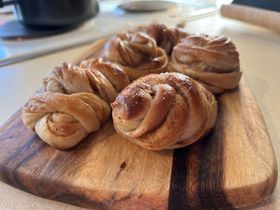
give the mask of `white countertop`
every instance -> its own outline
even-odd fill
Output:
[[[186,28],[189,32],[204,33],[215,35],[223,34],[231,38],[236,45],[240,54],[241,65],[244,76],[256,97],[260,108],[264,116],[275,151],[278,163],[280,163],[280,84],[280,35],[270,31],[235,21],[222,18],[216,15],[187,23]],[[40,81],[51,70],[57,65],[64,61],[70,61],[86,49],[86,45],[76,48],[55,53],[0,68],[0,124],[2,124],[17,110],[21,107],[40,85]],[[21,191],[0,182],[0,210],[21,210],[38,209],[42,210],[67,209],[80,209],[80,208],[40,198]],[[280,184],[278,184],[272,198],[255,209],[280,209]]]

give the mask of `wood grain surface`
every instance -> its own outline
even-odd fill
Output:
[[[246,83],[242,81],[239,89],[227,93],[217,98],[219,106],[218,118],[215,128],[201,141],[189,147],[176,150],[167,150],[159,152],[148,151],[133,144],[119,136],[114,130],[111,121],[107,122],[100,131],[89,136],[72,150],[64,151],[57,150],[47,145],[34,133],[26,129],[21,121],[20,110],[13,115],[10,119],[0,130],[0,180],[20,189],[42,197],[93,209],[218,209],[239,208],[255,204],[269,197],[275,187],[277,179],[277,167],[273,149],[261,114],[254,98]],[[105,42],[99,41],[91,50],[80,56],[76,63],[93,54],[93,50]]]

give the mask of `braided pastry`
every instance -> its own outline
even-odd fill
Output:
[[[90,133],[99,130],[101,125],[109,118],[110,112],[110,107],[105,101],[96,95],[91,93],[77,93],[70,95],[63,94],[61,93],[45,92],[31,98],[23,108],[22,111],[22,120],[26,127],[32,130],[35,130],[40,138],[47,143],[59,149],[69,149],[77,144]]]
[[[130,33],[122,33],[112,37],[107,42],[104,47],[103,58],[106,60],[120,64],[123,66],[125,71],[128,75],[131,80],[134,80],[142,76],[152,73],[159,73],[164,71],[167,66],[168,62],[168,58],[164,50],[158,47],[154,39],[144,33],[138,32],[134,33]]]
[[[83,92],[95,93],[109,103],[113,101],[117,95],[123,88],[129,84],[129,80],[128,76],[124,71],[121,66],[110,62],[106,62],[101,59],[92,59],[90,60],[84,60],[79,66],[75,66],[70,64],[64,63],[60,67],[56,67],[49,77],[44,80],[45,91],[64,93],[69,94]]]
[[[101,59],[93,59],[89,60],[85,60],[79,65],[83,68],[87,69],[86,73],[89,79],[92,89],[102,98],[109,103],[113,102],[120,91],[130,83],[128,75],[124,72],[123,68],[120,65],[109,62],[107,62]]]
[[[169,65],[169,70],[183,73],[200,82],[209,90],[214,94],[218,94],[231,89],[237,88],[242,74],[240,71],[239,59],[239,55],[234,44],[227,38],[223,36],[215,37],[211,37],[204,35],[193,35],[185,38],[177,45],[174,47]]]
[[[145,26],[141,26],[137,29],[140,31],[143,31],[156,40],[157,45],[165,50],[165,52],[169,55],[171,55],[173,48],[181,39],[189,35],[185,32],[181,30],[174,28],[169,28],[162,24],[152,23],[154,24],[152,24]]]
[[[113,102],[117,95],[129,82],[128,76],[119,65],[104,61],[101,59],[90,59],[82,62],[80,66],[75,66],[70,64],[64,63],[60,66],[55,68],[51,75],[43,81],[45,92],[30,99],[22,110],[22,118],[26,127],[36,131],[43,141],[59,149],[69,149],[77,144],[90,133],[99,130],[101,125],[109,118],[111,110],[108,103]]]
[[[56,92],[68,94],[76,93],[81,92],[87,92],[91,93],[94,92],[91,86],[89,78],[88,78],[86,69],[81,68],[78,66],[73,65],[69,63],[64,63],[60,66],[57,66],[51,73],[48,77],[43,80],[44,87],[44,91],[52,92]]]
[[[193,143],[203,137],[214,126],[217,113],[217,105],[214,96],[201,85],[197,82],[182,74],[178,73],[163,73],[161,74],[154,74],[143,77],[135,81],[124,89],[117,97],[114,103],[111,104],[112,108],[112,115],[115,129],[119,133],[133,142],[147,149],[156,150],[176,148],[183,147]]]

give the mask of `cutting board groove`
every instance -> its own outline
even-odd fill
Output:
[[[131,143],[120,136],[115,132],[111,120],[106,123],[100,131],[89,136],[76,147],[67,151],[59,151],[47,145],[35,134],[25,128],[21,120],[20,111],[16,112],[0,130],[0,179],[10,185],[33,194],[46,198],[88,208],[104,210],[109,209],[118,210],[125,209],[168,209],[172,210],[191,209],[224,209],[239,208],[256,204],[268,198],[274,190],[277,179],[277,167],[274,153],[265,124],[256,102],[250,90],[243,79],[239,88],[217,97],[219,107],[217,123],[212,131],[202,140],[188,147],[175,150],[166,150],[158,152],[149,151]],[[78,63],[85,58],[99,53],[105,40],[101,40],[90,49],[74,61]]]

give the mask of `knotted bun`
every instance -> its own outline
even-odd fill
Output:
[[[109,39],[105,45],[103,55],[103,59],[123,65],[124,70],[129,76],[130,80],[134,80],[142,76],[152,73],[159,73],[164,71],[167,66],[168,62],[168,58],[164,50],[158,47],[154,39],[144,33],[140,32],[130,33],[127,32],[116,35]]]
[[[77,144],[90,133],[99,130],[101,126],[108,118],[110,114],[110,107],[105,101],[96,95],[91,93],[77,93],[69,95],[59,93],[46,92],[33,96],[22,109],[22,120],[26,127],[32,130],[35,130],[40,138],[47,143],[59,149],[69,149]]]
[[[214,96],[201,85],[187,76],[177,73],[164,73],[160,74],[154,74],[143,77],[135,81],[124,89],[118,96],[112,105],[112,115],[115,129],[119,133],[133,142],[147,149],[156,150],[176,148],[186,146],[195,142],[205,135],[214,126],[217,113],[217,105]]]
[[[215,37],[211,37],[204,35],[193,35],[182,39],[180,43],[174,47],[169,65],[169,70],[183,73],[200,82],[209,90],[214,94],[218,94],[238,87],[241,76],[239,61],[239,55],[234,44],[227,38],[223,36]]]

